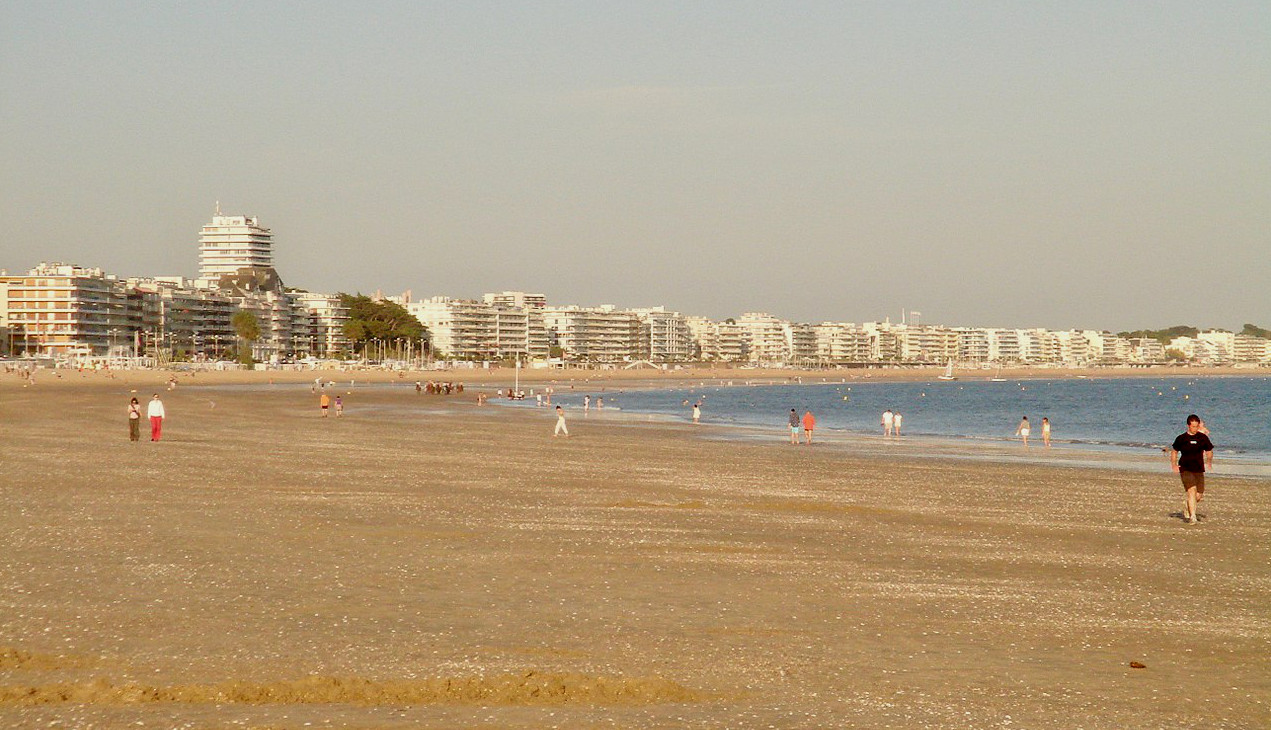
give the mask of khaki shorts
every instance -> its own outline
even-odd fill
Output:
[[[1205,487],[1205,476],[1203,472],[1195,472],[1180,470],[1180,476],[1184,489],[1196,488],[1198,491],[1203,492]]]

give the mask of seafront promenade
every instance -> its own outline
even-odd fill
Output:
[[[345,417],[322,419],[308,389],[280,384],[311,382],[317,374],[242,373],[183,376],[169,392],[164,372],[41,374],[35,387],[1,376],[0,577],[0,724],[5,726],[316,727],[1259,727],[1271,723],[1271,618],[1271,481],[1214,479],[1198,527],[1181,524],[1173,474],[915,458],[880,450],[791,449],[780,442],[715,440],[710,426],[662,424],[658,428],[570,416],[570,439],[551,439],[552,417],[541,411],[476,406],[476,389],[450,397],[415,396],[413,388],[339,388],[349,374],[330,374],[347,406]],[[161,443],[128,442],[124,405],[134,389],[143,400],[158,391],[170,413]],[[431,374],[357,373],[354,378],[410,383]],[[432,378],[477,382],[457,371]],[[206,386],[252,382],[251,389]],[[485,375],[505,383],[512,372]]]

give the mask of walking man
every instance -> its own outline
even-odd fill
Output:
[[[894,415],[890,409],[888,409],[883,412],[881,422],[885,436],[891,436],[893,427]]]
[[[151,424],[151,442],[157,442],[160,440],[163,420],[166,416],[164,405],[156,392],[148,405],[147,414]]]
[[[563,433],[566,438],[570,437],[567,428],[563,409],[559,404],[555,408],[557,420],[553,436],[554,438]]]
[[[807,409],[802,418],[802,423],[807,445],[811,445],[815,426],[815,418],[811,411]]]
[[[1173,471],[1179,473],[1185,492],[1185,503],[1183,517],[1189,524],[1196,524],[1199,519],[1197,508],[1204,495],[1206,468],[1212,470],[1213,445],[1208,436],[1200,431],[1201,421],[1197,415],[1192,414],[1187,417],[1187,431],[1176,438],[1170,448],[1171,466]]]
[[[330,406],[330,396],[324,391],[320,398],[320,406],[322,417],[327,418]]]
[[[900,437],[902,434],[903,415],[899,412],[895,412],[893,418],[894,432],[896,437]]]
[[[798,444],[798,440],[800,425],[800,419],[795,408],[791,408],[788,421],[790,430],[790,442],[793,446]]]

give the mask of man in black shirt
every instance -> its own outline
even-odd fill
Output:
[[[1189,524],[1196,524],[1198,520],[1196,509],[1204,494],[1204,474],[1207,467],[1212,470],[1213,445],[1207,435],[1201,431],[1201,420],[1196,414],[1187,416],[1187,432],[1180,435],[1175,439],[1170,449],[1172,470],[1180,474],[1186,497],[1183,517]]]

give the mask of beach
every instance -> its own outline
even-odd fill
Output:
[[[474,389],[452,396],[415,395],[415,379],[506,384],[513,372],[329,373],[346,415],[322,419],[304,371],[181,375],[175,391],[164,390],[165,373],[40,375],[31,388],[12,375],[0,376],[1,501],[0,724],[10,727],[562,727],[1231,727],[1266,727],[1271,714],[1271,481],[1212,475],[1199,526],[1179,520],[1182,491],[1163,460],[1158,471],[919,456],[864,440],[839,447],[790,447],[779,427],[768,441],[715,438],[710,425],[636,422],[616,414],[569,414],[570,438],[553,438],[550,410],[477,406]],[[126,402],[134,392],[143,403],[158,391],[169,415],[160,443],[127,441]],[[638,375],[575,374],[580,383],[606,377],[654,385],[685,374]],[[563,375],[526,372],[532,382],[567,382]],[[348,380],[401,383],[399,388],[359,388]]]

